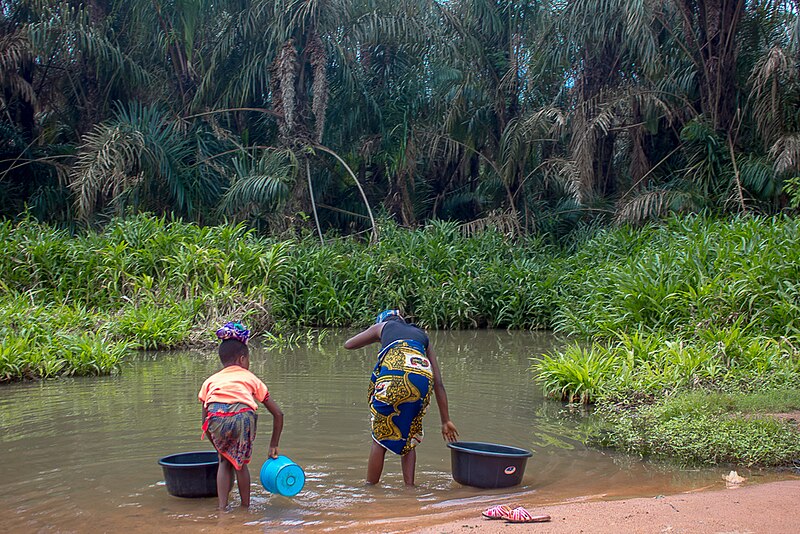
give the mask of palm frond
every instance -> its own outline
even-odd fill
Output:
[[[679,188],[662,187],[642,191],[631,197],[623,204],[617,207],[615,218],[617,224],[627,223],[640,225],[650,220],[662,219],[669,213],[696,209],[694,202],[694,196],[690,190],[683,190]]]
[[[778,138],[770,148],[769,153],[774,162],[774,169],[776,174],[796,173],[800,173],[800,134],[795,133],[793,134],[787,134]]]
[[[249,154],[238,157],[233,160],[234,175],[229,188],[224,194],[221,201],[221,209],[229,214],[234,215],[243,211],[254,205],[262,212],[268,212],[276,210],[289,199],[293,184],[297,175],[297,165],[291,154],[285,151],[264,151],[260,157],[256,158]]]
[[[160,211],[177,211],[191,214],[199,190],[190,173],[189,160],[192,154],[192,147],[178,124],[168,119],[161,110],[132,102],[126,107],[118,107],[114,119],[97,125],[84,138],[79,150],[77,162],[69,178],[69,186],[76,195],[76,208],[81,217],[87,218],[102,206],[103,200],[108,200],[119,206],[129,199]]]

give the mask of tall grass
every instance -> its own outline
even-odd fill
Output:
[[[561,332],[590,336],[613,336],[614,332],[638,330],[690,332],[713,325],[729,325],[738,322],[753,331],[772,336],[798,335],[800,325],[800,287],[796,282],[800,273],[799,221],[789,217],[764,218],[744,216],[725,220],[696,216],[670,219],[664,226],[651,226],[639,231],[624,228],[604,231],[581,244],[577,253],[571,256],[561,282],[565,296],[554,315],[552,326]]]
[[[125,355],[135,346],[131,342],[113,335],[110,330],[108,321],[101,316],[79,305],[33,304],[24,297],[0,299],[0,382],[26,378],[48,378],[61,375],[85,375],[108,374],[119,370]]]
[[[519,242],[508,241],[498,234],[488,233],[478,237],[465,238],[454,224],[438,223],[424,229],[402,230],[390,225],[384,227],[380,243],[371,247],[351,239],[340,240],[322,248],[315,242],[306,239],[295,246],[289,269],[290,289],[282,296],[276,295],[274,310],[277,317],[290,323],[313,326],[337,326],[369,323],[380,309],[400,307],[422,326],[434,328],[467,328],[486,327],[527,328],[546,327],[551,319],[557,276],[542,267],[556,255],[556,251],[535,239]]]
[[[367,323],[381,307],[401,307],[422,325],[434,328],[553,328],[564,333],[595,337],[612,337],[621,331],[687,332],[734,324],[771,336],[796,336],[800,329],[800,253],[797,220],[788,217],[719,219],[697,216],[672,219],[660,227],[603,229],[581,240],[570,254],[537,238],[510,240],[493,231],[466,238],[453,223],[434,223],[423,229],[405,230],[384,222],[381,241],[372,247],[355,239],[335,239],[322,248],[315,239],[267,240],[241,225],[209,227],[145,216],[113,220],[102,232],[73,236],[30,220],[0,223],[0,277],[5,291],[30,294],[36,302],[79,302],[94,309],[113,310],[144,301],[160,304],[200,298],[226,312],[238,302],[263,308],[262,327],[278,320],[290,325],[337,326]]]
[[[608,388],[604,373],[628,376],[649,368],[648,379],[663,384],[692,382],[723,383],[733,365],[774,372],[776,366],[753,355],[764,339],[798,339],[800,309],[798,222],[788,217],[719,219],[697,216],[672,219],[660,226],[606,229],[583,234],[566,249],[534,237],[513,240],[493,231],[466,237],[456,224],[439,222],[411,231],[383,222],[380,242],[372,246],[353,238],[330,239],[324,248],[310,236],[280,240],[263,237],[239,224],[208,227],[144,215],[112,220],[103,230],[75,235],[29,220],[0,222],[0,326],[26,344],[39,318],[21,326],[11,317],[46,315],[44,340],[67,328],[76,333],[102,331],[104,338],[138,348],[168,348],[209,340],[209,333],[219,322],[235,318],[246,321],[257,334],[278,328],[367,325],[380,309],[399,307],[416,322],[429,328],[552,328],[570,334],[625,344],[619,333],[640,332],[637,343],[664,345],[654,353],[669,369],[622,353],[646,349],[592,347],[589,352],[572,351],[575,388],[572,392],[555,374],[548,379],[564,396],[591,399]],[[740,341],[722,356],[714,347],[733,335],[755,339],[756,349],[746,349]],[[548,361],[553,367],[570,359],[553,356]],[[69,368],[52,364],[48,376]],[[70,321],[52,318],[54,308]],[[28,376],[19,371],[8,376]]]
[[[730,334],[724,339],[719,331],[692,338],[677,337],[672,334],[619,335],[617,340],[605,343],[595,343],[586,348],[575,346],[535,361],[533,365],[548,395],[565,401],[589,403],[597,401],[616,402],[621,399],[643,396],[655,397],[677,391],[705,390],[724,391],[751,391],[800,388],[800,355],[794,347],[798,346],[798,338],[777,340],[769,337]]]

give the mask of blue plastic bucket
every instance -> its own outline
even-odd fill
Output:
[[[305,475],[303,469],[286,456],[279,456],[274,459],[270,458],[266,460],[261,469],[260,474],[260,480],[264,488],[271,493],[279,494],[288,497],[294,496],[302,490],[305,480]]]

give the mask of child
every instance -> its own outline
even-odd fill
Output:
[[[269,458],[277,458],[279,441],[283,425],[283,413],[275,402],[271,399],[266,385],[249,370],[249,350],[247,344],[250,332],[241,323],[229,322],[216,332],[217,337],[222,340],[218,350],[223,369],[210,377],[202,384],[198,397],[202,404],[203,431],[219,454],[219,465],[217,475],[217,487],[220,511],[226,509],[235,474],[238,484],[242,507],[248,508],[250,503],[250,477],[248,466],[256,433],[256,410],[260,401],[273,416],[273,428],[269,452]]]
[[[440,412],[442,437],[449,442],[454,442],[458,435],[456,427],[450,420],[448,402],[438,364],[426,333],[415,325],[406,323],[398,310],[387,310],[379,314],[374,324],[346,341],[345,349],[357,349],[372,343],[381,343],[381,348],[371,378],[369,394],[373,443],[372,441],[367,471],[367,484],[375,484],[379,482],[384,464],[385,452],[389,450],[401,456],[401,467],[405,484],[413,487],[415,478],[416,446],[423,438],[422,423],[432,390],[435,395]]]

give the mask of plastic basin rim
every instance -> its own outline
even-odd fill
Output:
[[[447,447],[457,451],[478,455],[496,457],[512,457],[517,458],[530,457],[534,454],[530,451],[517,447],[484,442],[455,442],[453,443],[447,443]],[[469,445],[476,446],[482,445],[507,449],[510,452],[488,451],[472,448]]]

